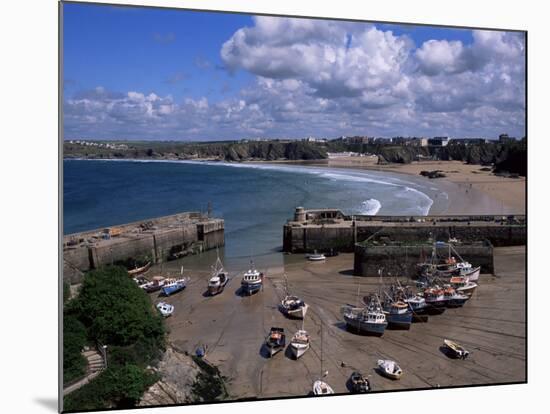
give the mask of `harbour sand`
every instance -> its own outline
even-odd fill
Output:
[[[263,291],[251,297],[241,297],[238,293],[243,269],[229,269],[233,279],[222,294],[214,297],[203,297],[209,275],[203,266],[188,269],[193,278],[186,290],[165,300],[175,305],[174,315],[168,319],[169,339],[177,348],[192,353],[198,345],[208,344],[207,359],[218,367],[227,380],[229,399],[260,398],[309,395],[314,381],[327,371],[326,381],[339,393],[348,393],[347,380],[356,369],[368,375],[375,391],[518,382],[525,381],[526,354],[525,349],[525,246],[495,248],[495,275],[481,275],[479,288],[463,308],[449,309],[442,315],[430,317],[428,323],[413,324],[409,331],[387,330],[381,338],[361,336],[347,331],[340,315],[340,306],[348,303],[355,304],[364,293],[378,291],[378,279],[352,277],[353,254],[345,254],[329,258],[323,263],[308,262],[303,255],[284,255],[284,266],[262,270],[268,274]],[[284,293],[284,276],[286,272],[291,293],[301,296],[310,306],[303,326],[311,334],[311,349],[296,362],[286,350],[268,359],[262,345],[271,326],[284,327],[288,340],[302,325],[302,321],[286,319],[277,308]],[[377,359],[394,359],[405,370],[402,380],[394,381],[381,377],[375,370]],[[467,360],[454,360],[446,356],[441,347],[445,338],[456,340],[472,353]],[[172,262],[165,270],[178,272],[180,263]],[[321,323],[323,327],[323,353],[321,358]],[[152,295],[154,302],[162,299]]]

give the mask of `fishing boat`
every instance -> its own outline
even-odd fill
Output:
[[[469,281],[473,282],[477,282],[479,278],[481,268],[479,267],[475,267],[477,268],[468,268],[460,271],[460,276],[467,278]]]
[[[409,330],[412,322],[413,313],[408,304],[401,300],[395,300],[390,296],[386,292],[387,299],[383,305],[383,311],[386,317],[387,322],[389,327],[400,329],[404,329]]]
[[[259,272],[254,266],[254,264],[251,260],[251,265],[249,270],[244,273],[241,283],[241,288],[244,294],[251,295],[258,292],[262,288],[263,282],[263,273]]]
[[[223,292],[224,288],[228,281],[228,274],[224,269],[222,263],[218,255],[216,262],[212,267],[212,274],[209,280],[208,285],[208,291],[209,295],[213,296]]]
[[[310,337],[307,331],[306,331],[302,328],[295,333],[290,342],[290,349],[293,357],[296,359],[300,358],[310,347]]]
[[[469,298],[473,294],[478,285],[474,282],[470,281],[464,277],[460,276],[450,278],[450,283],[456,290],[458,292],[468,296]]]
[[[359,307],[354,307],[350,305],[346,305],[341,308],[341,312],[348,329],[369,335],[382,336],[388,324],[386,317],[380,305],[372,303],[363,308]]]
[[[367,377],[363,375],[359,372],[355,371],[350,375],[350,381],[352,392],[357,393],[365,393],[371,391],[371,386],[369,381]]]
[[[461,307],[467,302],[470,297],[469,296],[457,291],[453,287],[448,287],[444,289],[444,294],[447,300],[446,306],[449,308],[454,308]]]
[[[281,302],[281,308],[283,312],[287,317],[299,319],[303,319],[305,316],[309,307],[303,300],[296,296],[287,295]]]
[[[158,291],[164,286],[166,279],[162,276],[158,275],[160,276],[154,276],[151,281],[147,281],[146,283],[140,285],[139,287],[143,289],[145,292],[150,293]]]
[[[291,318],[300,319],[304,319],[305,316],[309,307],[301,298],[289,294],[288,281],[285,273],[284,277],[285,285],[285,296],[280,305],[280,309],[287,317]]]
[[[416,295],[410,295],[405,298],[403,302],[407,303],[412,312],[412,322],[427,322],[429,317],[429,307],[426,303],[424,297],[414,294]]]
[[[403,372],[399,365],[395,361],[389,360],[378,360],[377,364],[379,369],[379,372],[383,375],[391,379],[397,380],[400,379],[403,374]]]
[[[151,262],[149,261],[144,265],[140,267],[135,266],[137,267],[134,269],[128,270],[128,275],[133,277],[146,272],[150,269],[151,266]]]
[[[174,310],[174,306],[165,302],[159,302],[156,306],[157,310],[161,313],[162,316],[166,317],[171,316]]]
[[[445,347],[449,350],[451,355],[456,358],[462,359],[466,359],[470,353],[464,347],[457,343],[451,340],[445,338],[444,343]]]
[[[308,260],[313,261],[323,261],[327,258],[326,257],[325,255],[321,253],[317,253],[315,250],[314,253],[306,256]]]
[[[436,309],[441,308],[445,309],[446,305],[447,305],[448,299],[445,295],[445,290],[437,286],[433,286],[435,287],[430,287],[424,290],[424,297],[426,302],[430,307],[430,312]]]
[[[268,351],[270,358],[285,347],[285,339],[284,328],[272,327],[270,331],[265,340],[265,344]]]

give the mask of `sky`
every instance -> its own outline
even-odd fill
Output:
[[[251,138],[301,138],[309,136],[333,138],[341,136],[436,136],[497,138],[502,132],[517,137],[525,136],[525,39],[523,33],[387,24],[247,15],[210,12],[65,3],[63,7],[63,106],[65,139],[206,141]]]

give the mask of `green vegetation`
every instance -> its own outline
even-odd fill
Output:
[[[129,408],[134,407],[145,390],[157,381],[157,376],[135,365],[129,364],[124,366],[111,366],[101,373],[98,377],[88,384],[65,397],[64,402],[64,411],[76,411],[111,408]]]
[[[68,300],[69,300],[70,296],[70,285],[67,281],[63,281],[63,304],[65,305]]]
[[[112,266],[87,273],[77,298],[68,302],[65,307],[64,322],[67,326],[64,336],[64,349],[68,354],[64,366],[64,376],[71,375],[75,378],[78,364],[76,357],[86,342],[90,344],[102,343],[108,345],[108,368],[88,384],[64,398],[65,410],[76,410],[132,407],[139,399],[144,391],[158,379],[145,368],[155,364],[164,349],[165,330],[162,318],[153,308],[149,298],[128,275],[124,267]]]
[[[85,326],[73,315],[65,315],[63,319],[63,374],[64,383],[67,384],[84,376],[86,372],[87,364],[86,360],[81,352],[87,341],[87,336]]]

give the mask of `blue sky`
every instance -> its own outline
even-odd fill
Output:
[[[264,136],[300,138],[307,135],[334,136],[355,134],[384,136],[407,135],[495,136],[503,132],[522,136],[524,128],[524,48],[522,36],[514,33],[488,32],[475,33],[467,29],[446,29],[422,26],[354,23],[304,19],[264,18],[235,14],[147,8],[133,8],[65,3],[63,47],[64,55],[65,138],[209,140]]]

